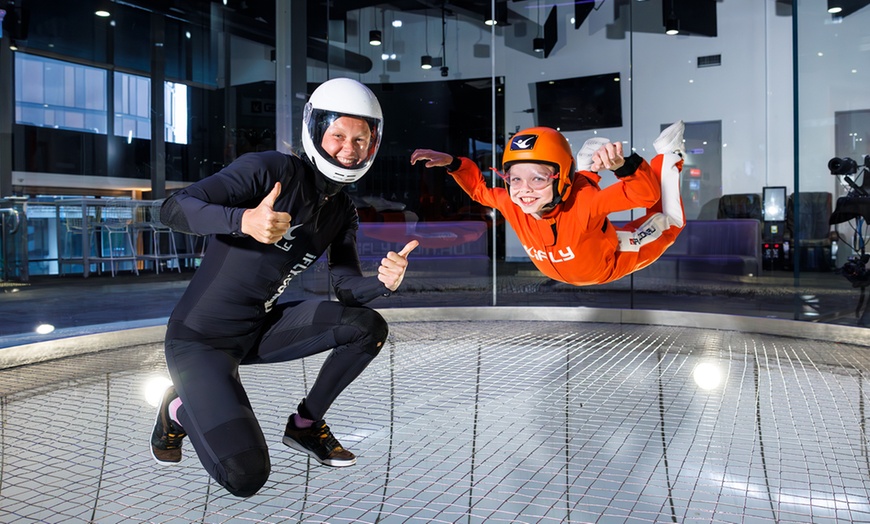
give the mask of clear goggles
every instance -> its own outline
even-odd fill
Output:
[[[524,177],[516,175],[511,175],[509,170],[503,173],[494,168],[490,168],[509,186],[518,189],[522,187],[524,183],[530,188],[537,191],[545,188],[552,184],[553,180],[559,178],[559,173],[557,172],[551,175],[541,174],[532,174]]]

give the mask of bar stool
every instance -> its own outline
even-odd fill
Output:
[[[178,258],[185,260],[185,267],[194,268],[198,267],[200,261],[204,256],[209,237],[175,231],[176,238],[180,234],[183,241],[183,251],[178,253]]]
[[[69,265],[82,264],[84,263],[83,253],[81,252],[83,244],[89,250],[88,254],[89,262],[96,256],[95,245],[95,229],[92,223],[88,223],[87,227],[84,226],[84,221],[82,217],[74,217],[68,215],[61,219],[64,225],[64,231],[63,240],[58,251],[58,271],[61,276],[65,275],[64,267]]]
[[[108,219],[99,223],[95,227],[101,241],[100,243],[99,256],[93,259],[100,264],[100,272],[103,263],[108,263],[113,277],[120,268],[120,264],[124,262],[131,262],[132,272],[138,276],[138,269],[135,262],[137,257],[133,246],[132,235],[130,229],[130,221],[123,219]]]
[[[161,222],[159,216],[161,200],[150,202],[142,202],[138,208],[136,214],[138,221],[133,223],[131,227],[135,236],[135,244],[141,248],[141,252],[136,256],[137,260],[145,262],[153,261],[155,272],[159,274],[162,263],[171,268],[171,262],[174,261],[174,268],[181,273],[181,267],[177,250],[175,237],[172,230]]]

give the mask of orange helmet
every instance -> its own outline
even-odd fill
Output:
[[[568,195],[573,180],[574,170],[574,159],[570,145],[565,137],[557,130],[546,127],[534,127],[517,132],[509,141],[505,149],[502,160],[503,169],[506,173],[512,164],[524,162],[550,164],[556,168],[558,176],[554,190],[554,205],[564,200]]]

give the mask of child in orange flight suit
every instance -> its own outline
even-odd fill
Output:
[[[679,188],[679,179],[682,163],[684,122],[678,121],[663,131],[653,144],[657,154],[649,164],[635,152],[624,159],[621,145],[598,137],[588,140],[577,155],[576,173],[570,145],[562,134],[552,128],[536,127],[517,132],[510,140],[503,155],[504,174],[498,173],[507,182],[507,188],[489,188],[476,163],[468,159],[426,149],[414,150],[410,164],[425,160],[427,168],[443,166],[471,198],[484,205],[498,209],[514,229],[530,259],[540,271],[550,278],[577,286],[600,284],[611,282],[643,268],[658,259],[674,241],[686,223]],[[609,213],[645,207],[645,215],[617,229],[608,219]],[[596,172],[602,169],[612,169],[619,181],[603,189],[599,188],[600,177]]]

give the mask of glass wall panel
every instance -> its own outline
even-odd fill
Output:
[[[606,138],[613,142],[622,142],[627,155],[634,143],[631,139],[634,110],[631,100],[633,84],[631,54],[632,37],[630,9],[619,10],[612,6],[588,4],[575,8],[573,4],[528,1],[520,3],[507,3],[507,26],[495,28],[495,68],[505,73],[505,133],[499,137],[498,147],[502,152],[506,141],[515,134],[538,125],[558,129],[565,137],[575,155],[590,138]],[[599,242],[606,235],[614,235],[613,224],[626,222],[636,217],[628,210],[610,216],[610,221],[589,227],[596,219],[580,227],[578,217],[571,209],[587,208],[588,202],[583,186],[596,183],[603,191],[618,180],[610,171],[601,173],[601,179],[575,174],[566,201],[556,205],[557,215],[547,214],[542,219],[529,221],[528,227],[542,242],[537,245],[526,245],[510,225],[505,228],[505,257],[500,261],[496,284],[498,305],[546,306],[631,307],[633,279],[629,277],[608,283],[590,282],[585,285],[567,284],[563,280],[576,282],[585,269],[599,266],[603,258]],[[535,259],[564,278],[557,280],[546,276],[532,263]],[[504,168],[499,157],[493,165]],[[505,187],[500,181],[494,185]]]
[[[74,130],[90,133],[106,134],[107,117],[106,72],[100,69],[22,53],[15,53],[15,123],[35,126]]]
[[[796,163],[793,184],[790,188],[789,207],[793,210],[793,229],[796,233],[795,264],[799,266],[801,284],[810,288],[823,287],[829,289],[816,297],[820,302],[818,318],[826,321],[867,325],[864,304],[864,291],[870,280],[866,264],[866,222],[870,212],[870,201],[866,187],[867,156],[870,151],[870,91],[870,70],[867,66],[867,25],[870,21],[870,9],[865,2],[840,2],[833,0],[824,3],[801,0],[794,3],[798,36],[796,54]]]
[[[610,14],[614,21],[601,38],[624,37],[630,82],[625,101],[634,109],[621,140],[649,161],[658,155],[652,144],[658,135],[671,121],[684,120],[683,165],[679,186],[686,224],[674,243],[655,262],[629,276],[632,308],[792,317],[790,280],[771,295],[784,307],[768,310],[759,289],[769,283],[772,274],[763,265],[761,194],[771,175],[764,153],[768,147],[766,117],[771,111],[766,94],[791,87],[786,81],[781,85],[768,75],[767,61],[763,56],[774,41],[777,53],[788,43],[789,33],[774,34],[778,24],[788,24],[788,18],[777,19],[774,2],[741,1],[726,3],[705,0],[695,1],[630,2]],[[603,10],[593,10],[585,23],[591,23]],[[643,215],[643,209],[632,211],[632,219]]]
[[[88,63],[105,63],[109,56],[107,43],[112,26],[112,19],[95,16],[96,7],[100,2],[60,2],[56,0],[29,0],[25,2],[7,2],[6,11],[14,11],[24,23],[18,24],[10,36],[12,44],[16,44],[19,50],[50,54]]]
[[[115,135],[125,137],[129,140],[135,138],[149,140],[151,135],[151,78],[117,72],[114,79]],[[182,144],[188,143],[188,121],[191,117],[188,113],[188,90],[186,85],[170,82],[164,82],[164,137],[167,142]]]
[[[274,3],[114,2],[110,18],[95,17],[94,4],[33,0],[26,3],[31,23],[15,37],[13,156],[13,187],[18,196],[41,196],[41,207],[60,195],[147,197],[165,177],[167,192],[209,176],[244,153],[277,148],[276,120],[283,117],[276,94],[287,64],[277,64],[275,27],[305,32],[305,74],[293,97],[300,102],[323,80],[344,75],[367,83],[378,96],[385,114],[384,140],[377,160],[365,178],[347,188],[361,217],[360,252],[365,271],[374,271],[382,255],[412,239],[420,241],[401,292],[376,307],[416,306],[560,305],[724,313],[863,325],[862,292],[870,281],[866,268],[865,172],[870,111],[866,62],[868,8],[856,3],[836,15],[827,12],[828,3],[805,0],[628,0],[567,3],[524,0],[490,2],[307,4],[305,23],[276,20]],[[469,158],[479,167],[489,187],[505,187],[490,168],[500,169],[506,140],[532,126],[551,126],[563,132],[575,155],[589,138],[607,138],[650,161],[656,155],[652,141],[675,120],[685,121],[684,162],[679,184],[687,226],[658,261],[610,283],[575,286],[549,278],[540,271],[504,215],[471,199],[444,169],[409,164],[411,152],[421,147]],[[166,132],[163,150],[152,149],[153,94],[150,85],[155,64],[168,93],[163,98]],[[329,294],[323,263],[293,282],[292,297]],[[575,258],[595,263],[601,250],[588,246],[576,252],[532,252],[548,260]],[[601,171],[600,178],[575,174],[574,185],[597,183],[604,192],[623,183],[610,171]],[[53,242],[50,213],[41,208],[33,243]],[[607,228],[621,227],[646,215],[643,206],[610,215]],[[32,245],[40,271],[53,271],[55,246]],[[380,45],[369,43],[373,31],[380,33]],[[486,25],[485,18],[495,13],[498,25]]]
[[[113,49],[112,60],[117,67],[126,71],[135,71],[150,76],[151,66],[152,37],[151,30],[152,24],[151,13],[146,9],[117,5],[110,20]]]
[[[150,78],[118,72],[114,74],[115,135],[129,138],[150,139],[151,134],[150,125],[150,83]]]
[[[494,165],[493,150],[499,151],[505,135],[505,78],[491,68],[496,52],[490,42],[491,29],[483,24],[485,9],[435,7],[403,11],[386,6],[349,11],[340,23],[332,22],[311,31],[328,30],[327,45],[309,58],[309,92],[326,79],[346,75],[368,84],[379,98],[384,114],[384,138],[376,161],[365,177],[346,189],[356,203],[362,223],[358,240],[362,262],[366,272],[375,272],[380,260],[389,250],[399,251],[412,238],[421,244],[412,255],[415,276],[404,281],[401,294],[378,302],[378,307],[437,305],[487,306],[493,303],[496,261],[504,256],[504,222],[494,218],[491,210],[473,201],[442,168],[430,169],[410,163],[410,155],[416,148],[427,148],[473,159],[491,179],[489,167]],[[375,30],[381,37],[379,45],[371,45],[369,36]]]

